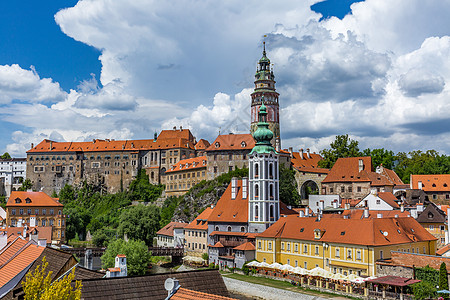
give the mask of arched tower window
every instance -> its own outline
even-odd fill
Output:
[[[270,205],[269,213],[270,215],[269,214],[270,218],[270,221],[274,221],[274,205]]]
[[[254,189],[255,187],[254,195],[255,193],[255,198],[258,198],[259,196],[259,185],[257,184],[256,183]]]
[[[255,163],[255,177],[259,177],[259,164],[257,163]]]
[[[228,226],[227,228],[228,232],[231,232],[231,228],[232,230],[231,226]]]
[[[269,165],[269,178],[272,179],[273,177],[273,165],[271,162]]]
[[[259,218],[259,209],[258,205],[255,205],[255,220],[258,220]]]
[[[270,184],[269,189],[269,193],[270,199],[273,199],[274,197],[274,185],[272,184]]]

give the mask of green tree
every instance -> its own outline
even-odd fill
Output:
[[[23,290],[25,295],[24,300],[50,300],[54,299],[67,300],[74,300],[81,299],[81,288],[82,286],[81,281],[76,281],[74,287],[70,286],[75,277],[75,268],[72,269],[72,272],[60,279],[51,283],[51,277],[52,271],[49,271],[46,276],[46,269],[48,265],[44,256],[42,262],[42,266],[37,266],[34,272],[29,272],[26,274],[25,281],[22,282]]]
[[[138,205],[129,208],[121,212],[119,220],[118,234],[122,237],[125,233],[129,239],[140,240],[144,241],[147,245],[151,246],[153,242],[153,238],[160,227],[160,212],[159,208],[153,205],[143,206],[145,205]]]
[[[203,253],[202,255],[202,259],[206,261],[207,263],[209,259],[209,257],[208,253]]]
[[[359,151],[358,142],[349,138],[348,134],[343,135],[337,135],[334,140],[330,145],[330,149],[325,149],[319,152],[323,159],[318,163],[320,167],[325,168],[331,168],[337,160],[339,158],[352,157],[356,157],[362,155]]]
[[[99,247],[103,247],[108,245],[109,241],[111,241],[115,236],[116,238],[117,230],[112,228],[106,227],[102,227],[94,232],[93,237],[93,242],[95,246]]]
[[[73,187],[73,186],[66,184],[60,191],[58,195],[61,203],[64,203],[74,201],[76,197],[75,191]]]
[[[280,181],[279,182],[279,197],[281,201],[287,205],[298,206],[300,203],[300,196],[298,192],[298,187],[297,182],[295,179],[295,171],[280,165],[279,174]]]
[[[368,148],[362,151],[362,155],[365,156],[371,156],[372,160],[372,163],[374,167],[380,166],[382,164],[385,168],[392,169],[397,158],[393,151],[389,150],[385,150],[384,148],[370,150],[372,149]]]
[[[446,265],[443,261],[440,266],[439,281],[439,289],[442,290],[448,290],[449,286],[448,284],[447,269]]]
[[[11,159],[11,157],[9,153],[7,152],[4,153],[4,154],[0,156],[1,159]]]
[[[153,202],[160,197],[162,192],[164,189],[164,185],[153,185],[149,183],[149,177],[146,173],[145,169],[141,169],[138,174],[135,180],[130,183],[129,190],[131,194],[131,200],[142,200],[146,202]]]
[[[20,191],[26,191],[32,189],[32,184],[30,179],[26,179],[26,180],[22,182],[22,186],[17,189]]]
[[[403,152],[399,152],[397,155],[397,159],[398,163],[394,170],[402,180],[403,182],[408,183],[410,182],[410,174],[446,174],[450,173],[450,158],[444,155],[440,155],[437,151],[433,150],[428,150],[425,152],[419,151],[412,151],[407,154]]]
[[[412,285],[413,293],[414,294],[414,298],[419,300],[424,299],[436,299],[436,291],[437,291],[435,287],[432,283],[426,281],[422,281]]]
[[[126,255],[127,259],[127,267],[128,275],[144,275],[146,272],[150,263],[151,255],[144,241],[130,240],[126,242],[120,238],[109,243],[107,248],[105,252],[101,258],[103,268],[109,268],[114,267],[115,258],[118,254],[122,254]]]

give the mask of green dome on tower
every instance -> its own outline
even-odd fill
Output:
[[[268,128],[269,124],[266,122],[267,118],[267,114],[266,107],[264,103],[264,99],[262,99],[262,104],[259,110],[258,116],[259,120],[256,131],[253,133],[253,137],[256,141],[256,146],[252,149],[251,153],[269,153],[273,152],[276,153],[275,148],[271,145],[271,140],[273,137],[273,132]]]

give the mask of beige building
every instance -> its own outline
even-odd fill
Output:
[[[213,210],[213,207],[208,207],[190,223],[184,229],[185,243],[185,247],[184,245],[186,255],[191,256],[196,256],[201,257],[203,253],[208,253],[208,246],[207,242],[208,236],[208,224],[207,220]]]
[[[410,185],[411,189],[417,189],[422,190],[428,195],[430,200],[432,200],[436,203],[444,204],[448,204],[450,197],[450,174],[438,174],[434,175],[410,175]]]
[[[116,192],[127,187],[137,174],[140,169],[145,169],[149,177],[151,183],[157,184],[161,183],[161,176],[174,164],[183,159],[195,156],[195,139],[188,129],[177,129],[163,130],[157,138],[145,140],[124,140],[120,141],[95,139],[91,142],[57,142],[49,140],[44,140],[27,152],[27,176],[32,182],[34,190],[42,190],[47,193],[58,192],[63,188],[65,184],[78,185],[85,181],[102,187],[109,192]]]
[[[165,190],[167,196],[177,196],[185,194],[189,189],[197,184],[202,181],[206,179],[207,161],[207,156],[201,156],[192,158],[181,160],[176,164],[172,165],[172,167],[166,171],[165,175],[162,178],[162,183],[165,184],[166,189]]]
[[[30,227],[43,227],[52,227],[52,243],[60,244],[65,241],[66,216],[63,213],[63,204],[61,204],[57,198],[53,198],[42,192],[33,192],[13,191],[6,205],[6,222],[7,226],[16,227],[22,227],[26,225]]]
[[[381,166],[377,167],[376,171],[373,170],[372,161],[371,157],[350,157],[348,158],[339,158],[334,165],[326,177],[322,182],[322,194],[335,194],[339,195],[344,199],[356,199],[361,200],[373,190],[377,192],[393,192],[394,186],[404,184],[394,171],[385,168]]]
[[[210,180],[220,175],[228,172],[237,168],[248,168],[248,155],[255,145],[255,142],[251,134],[229,134],[227,135],[219,135],[211,145],[206,149],[206,153],[208,162],[207,179]]]

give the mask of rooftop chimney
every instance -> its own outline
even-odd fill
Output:
[[[369,209],[370,208],[366,207],[364,209],[364,218],[369,218]]]
[[[300,210],[299,213],[299,217],[304,217],[305,216],[305,212],[302,210]]]
[[[360,173],[363,169],[364,171],[364,163],[362,159],[359,159],[359,171]]]
[[[34,148],[34,143],[31,143],[31,148]]]
[[[300,160],[301,158],[303,160],[304,159],[303,156],[303,149],[302,147],[299,151]]]
[[[338,200],[337,199],[333,201],[332,204],[334,209],[337,209],[338,207]]]
[[[418,212],[422,212],[424,209],[423,203],[421,203],[419,202],[416,207]]]
[[[235,177],[234,176],[231,180],[231,199],[236,199],[237,191],[237,178]]]
[[[242,180],[242,198],[245,199],[247,198],[248,188],[248,177],[243,177]]]
[[[1,250],[6,246],[7,242],[7,232],[5,231],[1,231],[0,234],[0,250]]]
[[[344,208],[345,210],[349,210],[350,208],[350,202],[349,204],[348,202],[344,204]]]
[[[173,130],[176,130],[176,126],[175,127],[174,125]]]
[[[383,218],[383,214],[382,213],[378,213],[377,216],[377,218]]]
[[[52,141],[50,141],[50,150],[52,150]]]
[[[308,217],[309,217],[309,209],[308,205],[305,209],[305,216]]]
[[[401,203],[400,208],[401,212],[403,213],[405,210],[404,203]]]
[[[293,147],[289,147],[289,152],[291,155],[292,157],[293,151]]]
[[[319,209],[321,214],[324,209],[324,200],[320,200],[319,205]]]
[[[422,181],[418,181],[418,189],[421,190],[423,189],[423,186]]]
[[[308,148],[306,149],[307,157],[310,158],[311,158],[310,151],[310,149]]]

